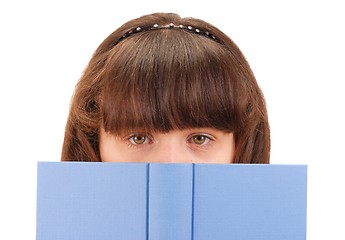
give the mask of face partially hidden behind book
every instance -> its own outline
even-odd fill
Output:
[[[119,136],[115,136],[106,132],[102,129],[100,132],[100,153],[102,162],[150,162],[173,163],[232,163],[234,159],[235,149],[235,145],[234,134],[222,131],[212,128],[194,128],[196,129],[179,130],[175,130],[165,133],[155,132],[151,133],[136,131],[129,132]]]

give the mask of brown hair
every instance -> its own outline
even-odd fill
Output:
[[[106,131],[116,135],[126,129],[141,129],[165,132],[174,129],[209,127],[234,133],[236,146],[234,163],[269,163],[270,151],[270,133],[267,113],[264,98],[248,63],[240,50],[232,40],[218,29],[203,20],[192,18],[182,18],[172,13],[155,13],[131,20],[123,25],[106,38],[96,50],[75,89],[66,126],[62,155],[62,161],[101,161],[99,150],[99,130],[102,126]],[[177,28],[142,31],[132,34],[128,34],[132,29],[156,25],[167,26],[171,23],[175,25],[192,26],[199,29],[204,33],[211,33],[216,39]]]

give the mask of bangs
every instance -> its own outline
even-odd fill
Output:
[[[239,110],[234,108],[236,98],[235,94],[238,75],[238,70],[227,67],[236,65],[222,45],[210,39],[183,31],[168,29],[157,30],[145,32],[129,37],[114,47],[108,59],[101,77],[105,79],[101,97],[101,109],[103,124],[105,131],[115,134],[119,134],[125,131],[135,130],[167,132],[174,129],[200,128],[209,127],[228,132],[234,131],[235,126],[239,125]]]

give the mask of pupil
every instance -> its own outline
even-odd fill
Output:
[[[200,135],[201,136],[196,136],[194,137],[194,141],[195,143],[200,144],[204,143],[205,139],[205,137]]]
[[[146,138],[144,137],[146,136],[136,136],[135,138],[134,136],[134,140],[137,144],[141,144],[144,143]]]

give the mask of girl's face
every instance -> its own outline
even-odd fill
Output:
[[[104,162],[150,162],[173,163],[232,163],[234,159],[235,147],[235,142],[233,133],[229,133],[211,128],[196,128],[198,129],[177,130],[173,130],[167,133],[155,132],[129,132],[123,135],[115,136],[101,129],[100,134],[100,148],[101,160]]]

